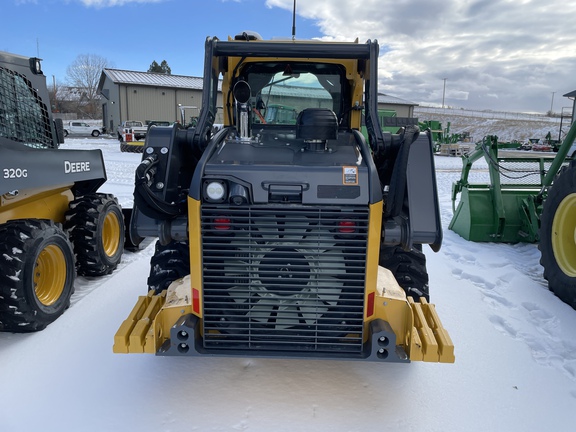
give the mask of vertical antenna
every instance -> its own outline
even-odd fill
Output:
[[[292,35],[292,40],[295,40],[296,30],[296,0],[294,0],[293,9],[293,16]]]
[[[37,37],[37,57],[40,58],[39,47],[39,40]]]

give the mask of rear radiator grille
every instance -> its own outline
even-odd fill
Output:
[[[365,267],[367,241],[368,209],[364,207],[340,209],[329,207],[295,206],[239,207],[204,205],[201,214],[204,296],[204,318],[203,333],[204,347],[208,349],[228,349],[253,351],[279,351],[358,354],[362,351]]]

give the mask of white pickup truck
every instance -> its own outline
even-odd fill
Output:
[[[64,136],[73,135],[90,135],[94,137],[98,137],[102,132],[101,128],[94,126],[82,121],[69,121],[63,125],[64,131]]]
[[[145,139],[148,127],[143,122],[139,121],[123,121],[117,130],[117,135],[119,140],[123,141],[122,135],[127,132],[132,133],[135,140]]]

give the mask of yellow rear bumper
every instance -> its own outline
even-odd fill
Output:
[[[378,286],[376,291],[375,312],[371,319],[365,322],[365,349],[362,355],[350,359],[376,361],[380,360],[404,362],[417,361],[451,363],[455,361],[454,346],[448,332],[444,329],[433,304],[429,304],[423,299],[417,303],[406,297],[404,293],[388,270],[380,267],[378,273]],[[168,290],[156,295],[151,291],[148,295],[139,297],[137,302],[127,319],[123,322],[115,336],[113,349],[114,353],[152,353],[160,355],[187,355],[218,354],[202,351],[200,337],[201,319],[192,314],[192,300],[189,276],[172,283]],[[225,355],[257,356],[293,356],[289,353],[242,352],[236,353],[226,352]],[[330,356],[310,355],[310,357],[334,358]],[[292,357],[308,357],[301,352]]]

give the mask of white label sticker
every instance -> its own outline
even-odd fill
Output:
[[[346,166],[348,167],[343,167],[343,184],[346,185],[357,185],[358,183],[358,168],[353,166]]]

